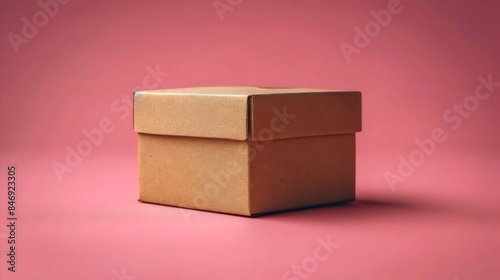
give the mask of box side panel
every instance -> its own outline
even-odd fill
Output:
[[[184,136],[213,138],[243,140],[247,138],[247,107],[248,96],[224,95],[178,94],[165,94],[146,92],[136,92],[134,95],[134,130],[140,133],[144,133],[161,135]]]
[[[248,194],[248,143],[244,141],[238,141],[215,139],[166,136],[139,134],[138,142],[139,146],[139,174],[140,186],[139,199],[144,202],[154,203],[189,208],[243,215],[249,215]]]
[[[283,139],[287,138],[342,134],[348,134],[361,131],[361,92],[320,92],[318,93],[284,94],[264,95],[256,95],[252,96],[251,117],[252,121],[251,134],[252,141],[262,141],[272,139]]]
[[[250,176],[250,207],[253,214],[287,210],[354,200],[355,196],[355,135],[351,134],[339,135],[286,139],[267,142],[251,142],[251,147],[255,152],[251,153]]]

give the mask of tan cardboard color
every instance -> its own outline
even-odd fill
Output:
[[[314,136],[353,133],[361,130],[361,94],[358,92],[323,92],[317,93],[298,94],[296,93],[282,94],[262,94],[251,96],[251,130],[252,140],[256,141],[263,140],[270,140],[266,133],[266,128],[270,128],[273,124],[272,121],[278,121],[277,117],[283,118],[289,115],[290,119],[286,125],[286,129],[279,129],[274,131],[272,139]]]
[[[207,87],[146,91],[134,93],[134,130],[138,132],[140,200],[146,202],[248,216],[293,209],[350,201],[355,199],[355,132],[361,131],[361,92],[356,92],[309,89],[296,89],[237,87]]]
[[[134,126],[137,132],[139,132],[162,135],[169,135],[244,140],[247,138],[247,114],[248,102],[246,96],[231,95],[219,96],[211,96],[192,94],[169,95],[159,94],[150,94],[142,92],[136,92],[134,99]]]
[[[224,212],[242,215],[251,215],[248,205],[249,198],[248,193],[249,176],[248,163],[248,142],[222,139],[215,139],[188,137],[182,137],[139,134],[139,163],[140,201],[219,212]]]
[[[321,205],[354,200],[355,172],[355,138],[354,134],[299,138],[271,141],[250,163],[250,188],[249,195],[250,213],[266,213],[289,209],[303,208],[316,205]]]
[[[134,92],[134,128],[136,132],[161,135],[170,135],[243,140],[247,139],[249,126],[252,126],[250,131],[253,140],[270,140],[259,138],[258,132],[263,129],[268,128],[277,111],[287,110],[295,115],[294,120],[286,130],[280,131],[275,131],[274,139],[352,133],[361,131],[361,92],[352,92],[315,89],[283,89],[240,87],[206,87],[204,88],[190,88],[144,91]]]

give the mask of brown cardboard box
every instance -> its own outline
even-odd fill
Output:
[[[140,201],[249,216],[279,211],[351,201],[355,199],[355,132],[361,131],[361,92],[355,92],[307,89],[258,88],[251,87],[207,87],[144,91],[134,93],[134,129],[138,133]]]

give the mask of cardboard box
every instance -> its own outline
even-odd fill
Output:
[[[138,135],[138,151],[140,190],[139,201],[248,216],[280,211],[352,201],[355,197],[355,132],[361,131],[361,92],[355,92],[307,89],[258,88],[251,87],[206,87],[160,90],[134,92],[134,128]]]

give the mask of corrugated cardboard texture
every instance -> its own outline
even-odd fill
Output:
[[[355,92],[308,89],[260,88],[250,87],[201,87],[195,88],[174,89],[136,92],[134,96],[134,128],[138,133],[244,140],[250,135],[253,141],[312,136],[353,133],[361,130],[361,92]],[[280,118],[287,113],[294,116],[285,129],[273,129],[273,133],[269,133],[269,128],[279,127]]]
[[[251,213],[255,214],[327,204],[344,201],[354,200],[355,196],[355,135],[351,134],[287,139],[261,143],[256,143],[264,149],[254,154],[253,159],[250,163],[250,205]]]
[[[265,213],[342,202],[353,200],[355,196],[355,133],[361,130],[361,94],[357,92],[348,92],[308,89],[282,89],[239,87],[218,87],[214,88],[193,88],[137,92],[134,96],[134,128],[139,134],[139,159],[140,201],[248,216]]]
[[[326,135],[354,133],[361,131],[361,96],[360,92],[324,92],[322,93],[284,94],[256,95],[252,96],[251,107],[252,138],[254,141],[263,140]],[[272,128],[277,123],[282,122],[282,118],[286,123],[286,128],[278,129],[274,129],[272,134],[266,133],[266,129]]]
[[[136,92],[134,95],[134,128],[137,132],[162,135],[170,135],[245,140],[248,134],[247,121],[248,98],[246,96],[228,95],[172,94],[152,94],[148,92]]]
[[[241,215],[250,215],[248,200],[248,142],[242,141],[186,137],[164,136],[144,134],[139,134],[138,141],[140,191],[139,200],[146,202],[219,212],[223,212]]]

